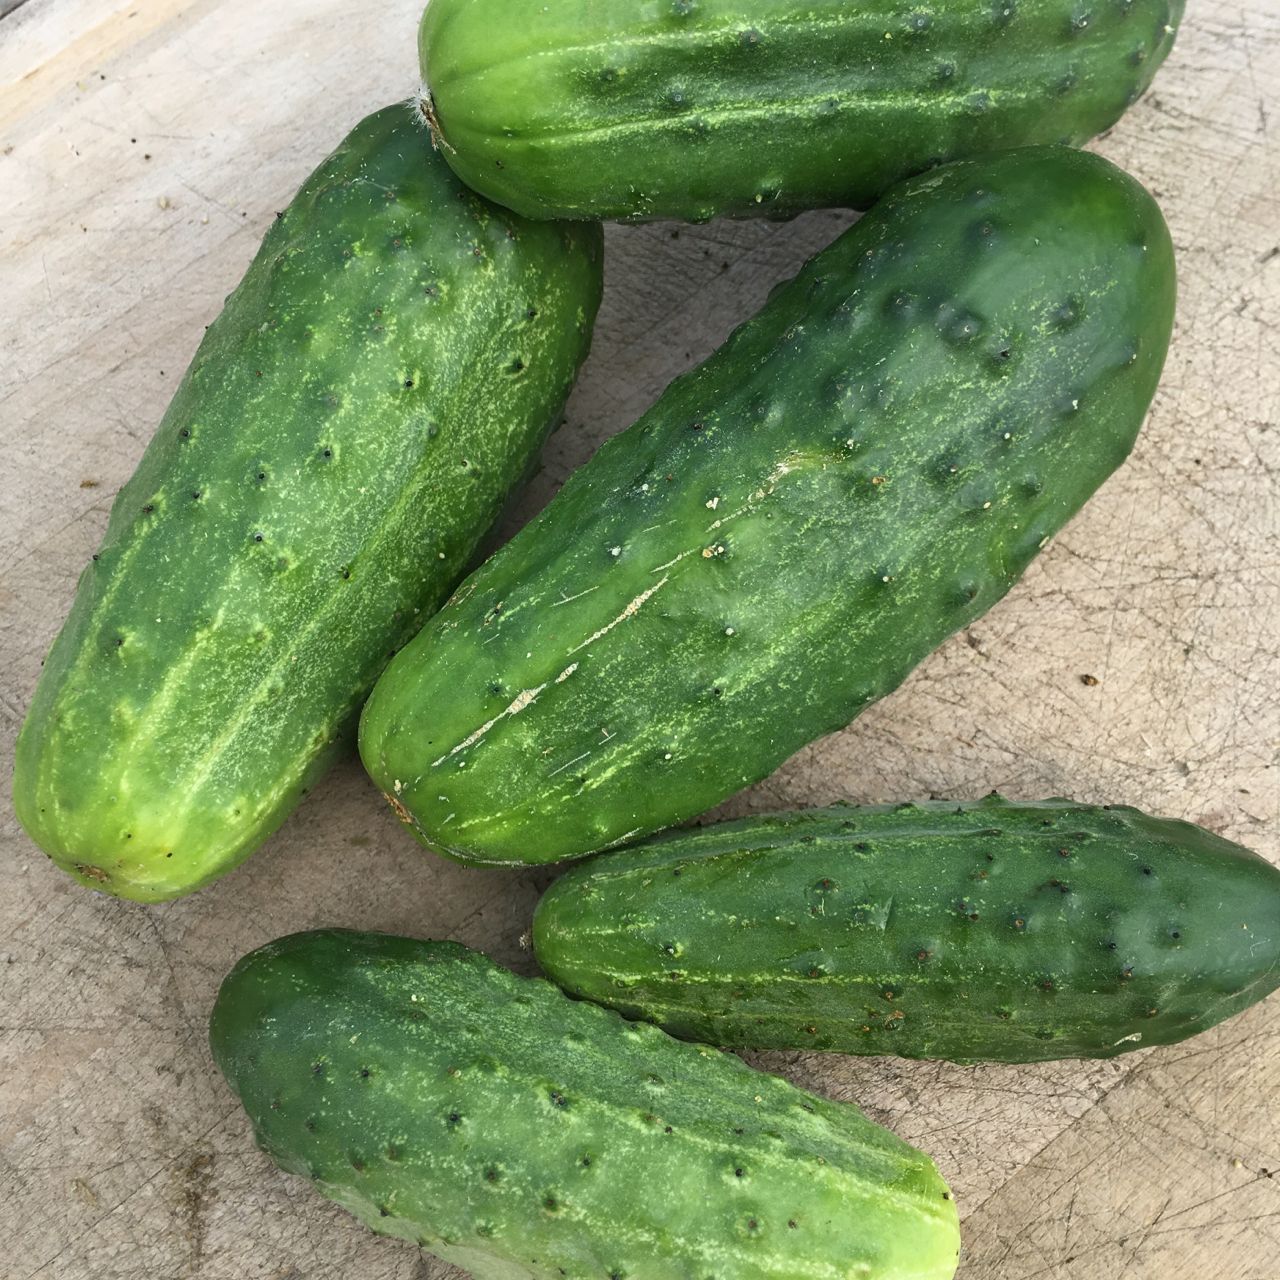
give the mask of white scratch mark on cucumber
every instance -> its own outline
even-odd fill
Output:
[[[475,582],[468,578],[445,602],[445,604],[461,604],[476,588]]]
[[[753,509],[750,503],[715,520],[707,526],[704,532],[710,533],[720,528],[727,523],[747,513]]]
[[[757,488],[743,505],[713,521],[704,531],[708,533],[715,531],[727,523],[753,511],[756,505],[772,495],[779,479],[800,467],[806,460],[805,455],[793,454],[777,463],[761,487]],[[716,510],[720,500],[718,496],[714,501],[705,504],[709,509]]]
[[[572,675],[578,668],[578,663],[574,662],[564,669],[555,679],[556,684],[561,683]]]
[[[534,688],[522,690],[507,707],[478,728],[443,755],[432,762],[432,768],[436,767],[459,752],[467,749],[482,739],[496,723],[505,717],[517,715],[531,704],[547,686],[546,682]]]
[[[765,483],[766,489],[771,489],[778,480],[795,470],[800,460],[796,455],[792,455],[779,461],[771,471]]]
[[[648,588],[628,603],[620,614],[570,651],[570,656],[598,640],[623,621],[635,615],[642,606],[648,600],[670,580],[665,575],[659,582]]]
[[[656,567],[649,572],[653,573],[658,573],[674,565],[684,558],[692,553],[689,549],[681,552],[667,562]]]
[[[592,753],[588,750],[559,766],[548,774],[548,778],[554,777],[565,770],[584,759]]]
[[[772,494],[779,480],[795,471],[812,469],[825,470],[831,459],[819,452],[808,450],[795,450],[777,462],[770,471],[759,491],[753,496],[757,498]]]
[[[562,596],[559,600],[554,601],[550,607],[555,607],[572,602],[598,589],[599,584],[588,589],[569,597]]]

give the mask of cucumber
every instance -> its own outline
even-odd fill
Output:
[[[1192,1036],[1262,999],[1280,984],[1280,872],[1254,853],[1189,823],[1149,817],[1132,808],[1079,805],[1063,800],[1018,805],[994,796],[974,804],[935,803],[836,808],[753,818],[670,835],[578,866],[554,883],[538,905],[532,935],[545,973],[570,993],[646,1019],[680,1036],[736,1047],[806,1049],[971,1061],[1023,1062],[1072,1057],[1103,1058]]]
[[[528,472],[585,356],[601,287],[599,228],[527,222],[472,195],[437,157],[410,109],[401,103],[368,116],[315,172],[271,228],[246,275],[206,334],[137,470],[117,496],[102,546],[83,573],[72,610],[49,655],[17,745],[14,797],[18,817],[36,842],[79,882],[122,896],[151,902],[189,892],[236,865],[277,827],[331,760],[379,671],[457,582],[512,487]]]
[[[213,1057],[248,1112],[260,1145],[284,1169],[304,1176],[376,1232],[414,1242],[484,1280],[889,1280],[946,1280],[955,1272],[959,1233],[954,1203],[930,1160],[869,1120],[853,1105],[820,1099],[705,1046],[688,1045],[595,1006],[572,1001],[545,981],[517,977],[464,946],[334,930],[292,935],[243,958],[222,985],[211,1019]]]
[[[809,208],[840,205],[866,207],[895,181],[940,163],[997,149],[1040,143],[1079,144],[1110,127],[1145,89],[1172,47],[1185,0],[976,0],[938,4],[882,0],[651,0],[645,4],[576,0],[430,0],[418,35],[425,114],[444,154],[464,181],[488,197],[533,217],[705,220],[719,214],[784,216]]]
[[[362,715],[361,748],[366,767],[417,836],[436,850],[470,862],[517,865],[580,856],[691,818],[767,774],[805,743],[839,728],[898,684],[936,645],[1000,599],[1035,555],[1129,452],[1158,380],[1170,333],[1174,296],[1173,250],[1157,206],[1141,187],[1099,156],[1048,147],[959,162],[906,182],[812,262],[702,366],[675,382],[642,418],[577,472],[541,516],[463,583],[452,601],[386,670]]]

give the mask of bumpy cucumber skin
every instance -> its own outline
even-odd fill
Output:
[[[955,1206],[930,1160],[869,1120],[852,1104],[823,1100],[705,1046],[682,1044],[647,1024],[628,1024],[615,1013],[569,999],[544,980],[519,978],[464,946],[334,930],[293,935],[246,956],[223,983],[212,1015],[211,1042],[216,1062],[246,1107],[260,1145],[286,1170],[304,1175],[375,1231],[414,1241],[483,1280],[730,1280],[825,1280],[854,1275],[869,1280],[947,1280],[955,1270],[959,1241]]]
[[[1255,854],[1189,823],[1153,818],[1131,808],[1085,806],[1062,800],[1020,805],[992,797],[980,802],[834,808],[753,818],[669,835],[577,866],[552,885],[538,906],[532,934],[542,969],[565,990],[690,1038],[736,1047],[808,1049],[953,1060],[1022,1062],[1074,1057],[1104,1058],[1193,1036],[1265,997],[1280,984],[1280,872]]]
[[[367,117],[317,170],[273,225],[246,276],[206,335],[138,468],[115,501],[104,542],[82,576],[72,611],[50,653],[18,742],[14,789],[16,812],[36,843],[81,883],[128,898],[155,901],[188,892],[233,867],[276,828],[330,762],[378,672],[457,582],[512,486],[524,478],[555,421],[587,347],[601,287],[599,228],[527,222],[469,193],[437,157],[410,108],[401,103]]]
[[[1129,452],[1160,375],[1171,326],[1175,283],[1169,232],[1148,193],[1101,157],[1050,147],[961,162],[907,182],[806,267],[702,366],[673,383],[650,411],[576,473],[542,515],[478,570],[381,678],[362,717],[361,748],[366,767],[424,843],[459,860],[500,864],[548,862],[610,847],[698,815],[889,692],[945,637],[986,611]]]
[[[937,164],[1002,148],[1047,143],[1079,144],[1110,127],[1147,86],[1172,47],[1184,0],[980,0],[938,5],[890,0],[808,0],[655,0],[614,4],[594,0],[431,0],[419,31],[424,108],[448,160],[469,186],[531,217],[638,219],[669,217],[703,220],[719,214],[781,216],[823,205],[865,207],[896,181]]]

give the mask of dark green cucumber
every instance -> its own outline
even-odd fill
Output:
[[[304,1176],[376,1232],[409,1240],[487,1280],[948,1280],[955,1270],[959,1239],[955,1207],[932,1162],[845,1103],[827,1102],[705,1046],[684,1045],[652,1027],[568,998],[544,980],[520,978],[458,944],[322,930],[271,943],[241,960],[223,984],[211,1018],[214,1059],[245,1106],[260,1144],[284,1169]]]
[[[1252,852],[1188,823],[1149,817],[1131,808],[1078,805],[1060,800],[1018,805],[993,796],[979,803],[844,807],[760,817],[675,834],[577,866],[550,887],[536,911],[532,941],[546,975],[573,994],[659,1024],[675,1034],[720,1045],[1013,1062],[1112,1055],[1191,1037],[1260,1000],[1280,985],[1280,872]]]
[[[419,47],[424,86],[422,107],[450,164],[476,190],[529,216],[632,219],[793,213],[822,205],[865,207],[896,181],[936,164],[1003,148],[1042,143],[1080,144],[1111,126],[1147,86],[1172,46],[1185,0],[973,0],[938,4],[875,0],[650,0],[646,3],[605,3],[601,0],[431,0],[420,27]]]
[[[765,775],[804,744],[839,727],[896,686],[940,641],[987,610],[1129,452],[1158,380],[1171,328],[1175,281],[1169,234],[1150,195],[1103,158],[1049,147],[959,163],[907,182],[813,261],[703,365],[673,384],[638,424],[602,448],[537,519],[464,583],[450,603],[387,669],[364,712],[360,745],[367,768],[422,840],[442,852],[477,863],[535,863],[583,855],[688,819]]]
[[[86,885],[131,898],[154,901],[190,891],[236,865],[278,825],[329,762],[378,672],[455,584],[512,487],[526,475],[559,411],[587,348],[601,286],[599,228],[527,222],[471,194],[437,157],[409,108],[399,104],[367,117],[317,170],[273,225],[246,276],[208,331],[138,468],[115,501],[104,542],[82,576],[72,612],[51,651],[17,745],[14,804],[26,830],[57,863]]]

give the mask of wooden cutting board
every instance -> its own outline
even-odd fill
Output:
[[[727,807],[727,813],[830,801],[975,796],[995,787],[1018,799],[1066,793],[1194,819],[1279,861],[1280,426],[1280,11],[1275,0],[1194,0],[1177,48],[1147,96],[1098,147],[1145,182],[1162,201],[1181,257],[1181,315],[1163,386],[1135,455],[997,608],[930,658],[900,691]],[[6,776],[21,715],[117,489],[130,473],[202,333],[299,182],[363,113],[414,90],[416,0],[0,0],[0,735]],[[412,847],[354,763],[347,763],[244,868],[192,899],[148,909],[85,892],[47,864],[4,808],[0,831],[0,1279],[15,1280],[433,1280],[458,1273],[403,1246],[377,1240],[254,1150],[245,1118],[209,1062],[204,1025],[218,980],[242,952],[287,931],[328,923],[458,938],[528,971],[519,942],[542,879],[448,865]],[[761,1064],[867,1111],[934,1155],[957,1192],[967,1236],[962,1280],[1280,1280],[1280,997],[1193,1042],[1108,1063],[971,1068],[795,1054],[762,1056]],[[630,423],[674,375],[705,355],[849,218],[818,212],[789,223],[608,228],[608,286],[592,358],[518,518],[528,518],[604,437]]]

